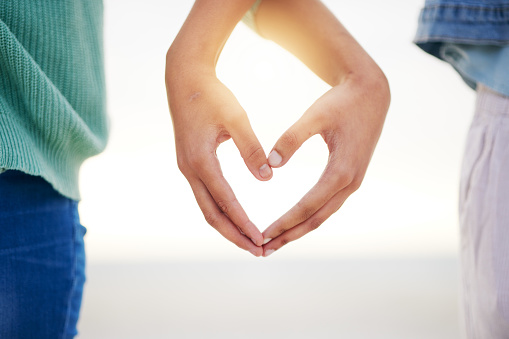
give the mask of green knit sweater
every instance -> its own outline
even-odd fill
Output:
[[[80,167],[84,160],[102,151],[106,143],[108,126],[105,111],[105,88],[103,64],[102,33],[103,0],[0,0],[0,169],[15,169],[45,178],[57,191],[70,198],[79,200],[78,176]]]

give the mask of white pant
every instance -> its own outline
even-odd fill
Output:
[[[478,89],[475,115],[468,136],[461,176],[459,206],[461,241],[460,247],[462,280],[462,309],[466,339],[496,339],[509,338],[509,97],[505,97],[479,84]]]

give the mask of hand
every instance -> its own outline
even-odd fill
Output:
[[[312,135],[320,134],[326,143],[330,152],[328,163],[322,175],[316,185],[293,207],[264,231],[264,257],[269,255],[286,244],[299,238],[320,226],[323,222],[340,208],[349,195],[358,189],[363,179],[375,147],[380,135],[388,108],[390,99],[389,87],[385,78],[381,72],[374,73],[380,75],[368,81],[350,79],[331,89],[315,102],[294,125],[289,128],[280,138],[269,155],[268,162],[273,167],[280,167],[287,163],[296,150]]]
[[[272,171],[268,165],[266,156],[248,121],[247,115],[234,96],[214,75],[197,74],[197,76],[185,76],[192,81],[174,79],[167,69],[167,90],[175,137],[178,166],[188,181],[206,221],[227,239],[256,256],[261,256],[263,252],[262,246],[263,238],[259,230],[249,219],[222,173],[216,153],[217,146],[231,137],[250,171],[258,180],[269,180],[272,176]]]

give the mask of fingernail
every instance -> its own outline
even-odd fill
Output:
[[[275,250],[266,250],[264,254],[264,257],[267,257],[272,254]]]
[[[273,239],[271,238],[266,238],[265,240],[264,238],[263,245],[264,245],[271,241]]]
[[[268,157],[268,161],[270,165],[270,166],[274,167],[279,165],[281,163],[282,159],[281,155],[277,152],[278,151],[272,150]]]
[[[266,164],[265,164],[261,166],[259,170],[260,176],[263,178],[267,178],[271,176],[272,171],[270,167]]]

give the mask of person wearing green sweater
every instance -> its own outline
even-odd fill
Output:
[[[42,177],[53,185],[58,192],[74,200],[79,200],[78,177],[80,167],[84,160],[102,151],[106,145],[108,126],[105,111],[105,85],[103,63],[102,22],[102,2],[98,0],[86,1],[3,1],[0,5],[0,89],[0,168],[23,171],[28,174]]]
[[[256,256],[267,255],[316,228],[341,206],[345,199],[360,186],[381,131],[390,101],[389,86],[382,71],[355,40],[319,0],[238,0],[197,0],[166,56],[166,83],[170,110],[174,126],[178,165],[188,180],[206,220],[226,238]],[[80,167],[84,160],[102,151],[107,142],[108,124],[105,109],[105,91],[102,32],[103,5],[101,0],[2,0],[0,4],[0,173],[0,247],[0,338],[71,338],[75,336],[85,278],[84,227],[80,225],[78,211],[79,192],[78,181]],[[215,66],[223,46],[235,26],[251,7],[249,17],[261,35],[278,43],[298,57],[331,87],[277,142],[267,158],[250,125],[246,114],[233,95],[215,76]],[[297,205],[272,225],[262,234],[249,219],[222,175],[215,150],[222,141],[232,138],[253,175],[260,180],[270,180],[273,168],[283,166],[300,146],[313,134],[321,134],[330,149],[329,162],[319,182]]]
[[[105,107],[105,89],[102,33],[103,5],[101,0],[36,1],[2,0],[0,4],[0,173],[0,227],[0,338],[70,338],[75,337],[84,281],[85,258],[83,242],[85,228],[80,225],[77,208],[80,197],[78,185],[79,169],[84,160],[102,151],[106,145],[108,129]]]

